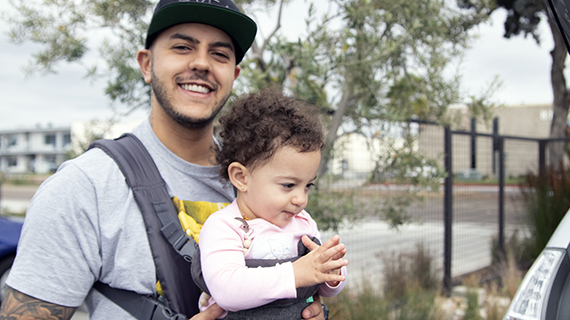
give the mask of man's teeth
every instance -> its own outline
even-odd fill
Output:
[[[203,93],[209,93],[210,91],[210,89],[206,87],[197,85],[194,85],[184,84],[180,86],[185,90],[189,91],[193,91]]]

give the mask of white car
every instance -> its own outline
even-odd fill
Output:
[[[503,320],[565,320],[570,319],[570,260],[569,256],[570,242],[570,210],[562,220],[546,246],[527,273],[520,286]]]
[[[568,211],[547,244],[545,248],[529,270],[519,288],[503,320],[570,320],[570,260],[569,256],[570,242],[570,211]],[[564,38],[567,49],[570,51],[570,0],[545,0],[549,15],[555,20]]]

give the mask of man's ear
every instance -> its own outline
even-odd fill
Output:
[[[145,82],[149,84],[152,82],[151,70],[152,66],[152,54],[151,50],[147,49],[142,49],[138,51],[137,56],[137,60],[141,71]]]
[[[234,73],[234,82],[238,77],[240,73],[241,69],[242,68],[238,65],[236,65]]]
[[[243,192],[247,191],[247,185],[249,178],[249,172],[247,168],[238,162],[232,162],[228,167],[228,175],[231,182],[237,190]]]

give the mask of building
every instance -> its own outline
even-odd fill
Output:
[[[49,127],[44,128],[38,127],[31,129],[17,129],[0,131],[0,171],[10,173],[25,173],[29,172],[38,173],[46,173],[55,171],[59,165],[66,159],[66,153],[71,147],[71,127]]]
[[[541,105],[522,105],[504,106],[494,110],[494,116],[498,121],[498,135],[540,139],[545,139],[549,137],[552,115],[552,105],[548,104]],[[469,175],[473,172],[478,176],[488,176],[493,177],[498,171],[496,158],[494,162],[493,140],[491,137],[479,137],[476,141],[476,173],[471,167],[470,135],[454,135],[452,140],[453,148],[453,168],[454,174]],[[538,163],[538,143],[534,141],[523,141],[509,138],[505,143],[504,150],[506,176],[518,177],[524,175],[530,171],[535,171]],[[443,167],[443,143],[436,143],[443,140],[443,131],[441,127],[430,125],[420,125],[419,152],[428,157],[439,159]],[[460,131],[471,131],[471,122],[466,107],[457,106],[452,111],[463,115],[461,123],[451,128]],[[475,128],[478,133],[492,134],[493,130],[492,123],[485,123],[478,121]]]
[[[92,140],[103,138],[110,139],[118,137],[123,133],[131,131],[142,120],[134,120],[126,123],[109,123],[97,121],[83,122],[74,122],[68,127],[53,127],[49,126],[44,128],[38,126],[34,128],[24,129],[0,130],[0,172],[11,173],[50,173],[55,172],[61,163],[69,158],[82,153]]]
[[[350,134],[342,135],[335,143],[334,157],[329,164],[329,172],[347,178],[359,178],[364,179],[369,176],[381,157],[391,152],[387,147],[391,145],[396,147],[401,146],[403,142],[401,133],[396,130],[399,125],[395,124],[388,135],[389,141],[382,140],[382,135],[369,134],[369,138],[358,134]],[[549,137],[550,128],[552,117],[552,107],[549,103],[540,105],[524,105],[504,106],[493,110],[494,115],[498,120],[498,130],[499,135],[543,139]],[[535,170],[538,162],[538,143],[531,141],[522,141],[510,139],[505,144],[506,175],[516,177],[526,174],[530,170]],[[443,167],[444,142],[443,127],[434,125],[423,125],[411,124],[409,129],[418,139],[412,147],[413,151],[428,159],[437,160],[438,166]],[[452,140],[453,148],[453,166],[454,174],[467,175],[472,173],[471,166],[470,135],[454,135]],[[477,161],[475,174],[479,176],[494,176],[497,171],[497,162],[493,160],[493,139],[489,137],[479,137],[476,143]],[[451,126],[453,130],[464,131],[470,131],[471,120],[468,116],[467,106],[455,105],[450,107],[449,111],[462,121]],[[486,123],[480,120],[476,124],[477,133],[492,134],[492,122]]]

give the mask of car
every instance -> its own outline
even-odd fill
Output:
[[[550,319],[554,320],[563,319],[570,319],[570,247],[570,211],[568,211],[560,223],[542,252],[533,264],[525,276],[514,297],[503,320],[527,320]]]
[[[513,299],[503,320],[565,320],[570,319],[570,236],[570,209],[556,229],[546,246],[526,274]],[[548,13],[556,23],[561,32],[568,50],[570,52],[570,4],[570,0],[545,0]]]
[[[16,254],[17,245],[18,243],[22,228],[23,222],[0,217],[0,303],[1,305],[6,287],[6,281]]]

